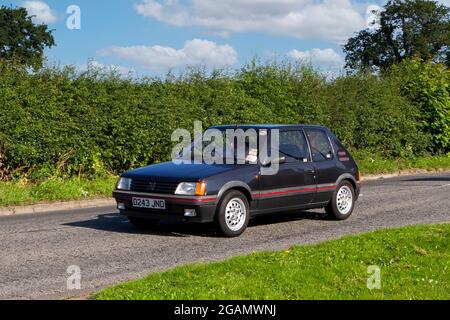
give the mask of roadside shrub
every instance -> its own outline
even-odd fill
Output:
[[[326,122],[342,140],[344,144],[354,149],[361,149],[368,150],[386,157],[405,157],[425,152],[429,138],[427,134],[421,131],[421,125],[419,121],[421,116],[418,107],[412,104],[401,93],[397,82],[389,78],[382,78],[369,74],[361,74],[359,75],[341,76],[328,85],[327,103],[325,104],[328,109],[329,118]]]
[[[430,134],[432,143],[430,146],[430,150],[435,153],[444,153],[450,151],[450,72],[445,65],[433,63],[429,61],[424,62],[419,59],[411,59],[403,62],[392,69],[392,76],[397,77],[401,84],[402,93],[408,98],[410,102],[419,108],[421,117],[420,124],[424,131]]]
[[[169,160],[172,146],[171,135],[176,128],[193,129],[193,120],[203,121],[204,128],[212,125],[228,123],[312,123],[328,125],[350,148],[380,153],[386,156],[411,156],[432,149],[430,131],[424,129],[425,119],[444,120],[430,117],[423,118],[422,110],[437,110],[426,106],[424,88],[414,89],[420,83],[412,78],[406,87],[398,76],[388,75],[378,76],[363,74],[326,79],[309,65],[293,64],[284,62],[263,64],[254,60],[240,70],[215,70],[211,73],[197,68],[177,77],[170,75],[165,78],[125,78],[111,71],[91,67],[82,73],[71,67],[59,68],[45,68],[34,74],[0,63],[0,179],[23,178],[38,180],[53,176],[65,177],[78,176],[98,176],[109,172],[118,173],[131,168]],[[438,80],[429,79],[430,87]]]

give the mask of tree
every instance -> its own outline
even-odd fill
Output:
[[[450,8],[433,1],[421,0],[390,0],[384,7],[382,12],[376,13],[379,17],[378,26],[374,23],[372,27],[361,31],[355,36],[349,39],[344,48],[346,56],[346,67],[350,69],[361,69],[373,71],[387,69],[392,65],[400,62],[407,58],[419,58],[423,60],[431,60],[445,63],[450,67]]]
[[[9,63],[24,65],[28,67],[32,67],[36,69],[41,67],[43,62],[44,52],[45,47],[51,47],[55,45],[54,39],[52,33],[45,24],[36,25],[32,21],[32,17],[29,16],[25,8],[19,8],[15,9],[2,6],[0,9],[0,58]]]

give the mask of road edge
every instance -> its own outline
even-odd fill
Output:
[[[16,206],[4,207],[0,207],[0,216],[13,216],[27,214],[35,214],[62,211],[81,209],[85,209],[94,208],[115,206],[117,204],[113,198],[93,198],[95,199],[81,200],[65,201],[49,202],[45,202],[37,203],[32,205]]]
[[[106,198],[101,198],[85,199],[69,201],[43,202],[30,205],[24,205],[5,207],[0,207],[0,216],[11,216],[27,214],[35,214],[51,212],[94,208],[115,206],[117,202],[112,198]],[[362,182],[369,181],[392,178],[402,176],[412,176],[422,174],[445,173],[450,173],[450,169],[409,169],[387,174],[363,175]]]
[[[398,171],[390,173],[382,174],[372,174],[362,175],[362,182],[366,181],[370,181],[384,179],[393,178],[403,176],[413,176],[423,174],[444,173],[450,173],[450,169],[448,168],[438,168],[436,169],[410,169]]]

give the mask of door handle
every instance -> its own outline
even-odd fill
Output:
[[[310,169],[306,170],[306,173],[311,174],[315,174],[316,172],[316,170],[314,169]]]

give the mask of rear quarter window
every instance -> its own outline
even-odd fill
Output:
[[[308,138],[310,144],[312,157],[313,161],[317,162],[324,161],[328,161],[333,159],[333,150],[329,140],[328,136],[324,130],[318,129],[306,129],[305,131]]]

